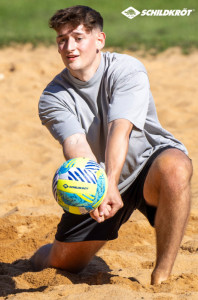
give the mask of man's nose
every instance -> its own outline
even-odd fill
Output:
[[[73,38],[69,38],[67,42],[67,50],[70,51],[75,50],[75,40]]]

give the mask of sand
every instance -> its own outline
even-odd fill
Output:
[[[163,53],[153,57],[148,55],[144,56],[137,53],[131,53],[143,62],[149,73],[151,87],[156,104],[160,120],[163,126],[170,131],[185,144],[193,161],[194,167],[194,175],[192,181],[192,208],[188,226],[175,263],[171,277],[161,285],[150,286],[150,277],[155,259],[155,233],[141,213],[135,212],[128,222],[122,228],[118,239],[107,243],[105,247],[100,250],[86,269],[82,273],[75,275],[50,268],[34,273],[28,260],[37,248],[46,243],[51,243],[62,211],[53,198],[51,190],[51,182],[54,172],[64,160],[61,147],[41,124],[38,115],[38,99],[46,84],[62,69],[63,65],[55,47],[39,47],[35,49],[30,45],[5,48],[0,50],[0,97],[1,101],[0,118],[0,135],[1,139],[0,156],[0,272],[0,299],[62,299],[77,300],[92,299],[96,300],[109,299],[153,299],[157,300],[184,299],[193,300],[198,299],[198,171],[198,152],[197,148],[198,132],[198,105],[197,101],[198,91],[197,77],[198,71],[198,51],[193,52],[188,56],[182,55],[179,49],[170,49]]]

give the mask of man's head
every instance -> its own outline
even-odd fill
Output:
[[[91,8],[87,6],[77,5],[78,6],[74,6],[63,9],[58,10],[50,19],[49,22],[49,27],[54,29],[54,30],[58,31],[61,26],[66,25],[67,25],[74,29],[80,25],[84,25],[84,27],[88,30],[86,31],[91,31],[94,29],[99,29],[101,32],[103,29],[103,19],[100,14],[100,13]]]
[[[101,54],[100,53],[105,44],[105,35],[102,31],[103,24],[103,20],[100,14],[94,10],[86,6],[79,6],[81,5],[59,10],[55,13],[51,18],[49,22],[50,27],[54,29],[57,33],[56,39],[58,47],[58,51],[60,54],[65,65],[73,76],[83,81],[87,81],[93,76],[97,69],[100,63]]]

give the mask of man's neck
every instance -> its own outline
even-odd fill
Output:
[[[93,77],[97,70],[100,64],[101,58],[101,54],[99,51],[97,58],[92,66],[89,66],[89,68],[83,70],[75,71],[74,72],[69,70],[70,74],[74,77],[80,80],[85,82],[90,80]]]

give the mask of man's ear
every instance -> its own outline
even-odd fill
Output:
[[[98,50],[103,50],[101,49],[105,46],[105,42],[106,36],[104,32],[98,32],[97,36],[96,45]]]

